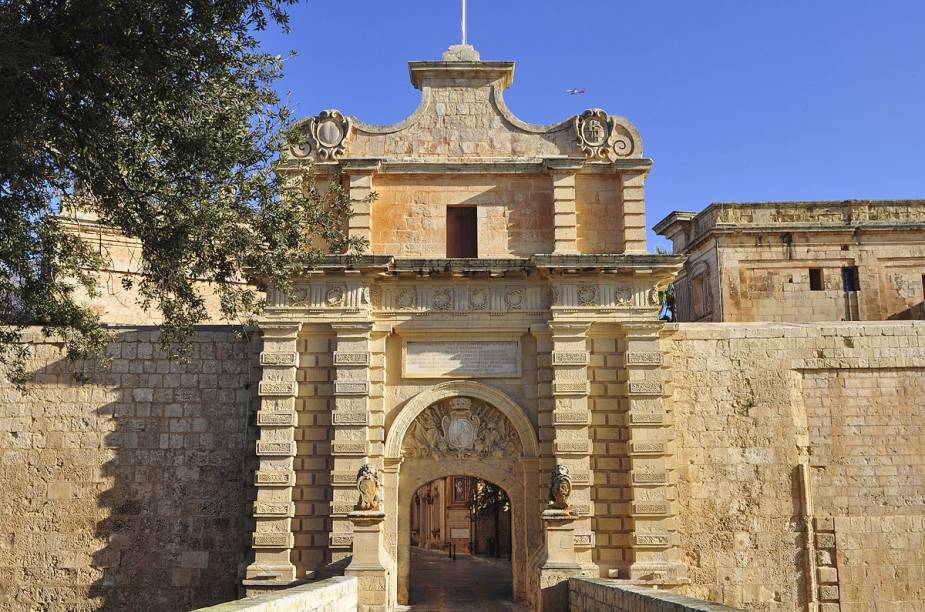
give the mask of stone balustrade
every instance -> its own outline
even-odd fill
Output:
[[[570,577],[569,582],[569,612],[732,612],[740,609],[696,599],[666,591],[632,585],[613,580],[578,577]]]
[[[326,580],[277,591],[255,597],[238,600],[200,609],[193,612],[354,612],[358,609],[357,578],[337,576]]]

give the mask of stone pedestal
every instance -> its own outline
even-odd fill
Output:
[[[550,509],[543,512],[542,517],[544,529],[546,556],[540,570],[540,612],[557,612],[567,610],[569,605],[568,577],[582,575],[582,567],[577,558],[574,542],[576,516],[567,510]]]
[[[386,514],[380,511],[354,511],[349,514],[349,519],[353,525],[353,551],[352,560],[345,571],[345,575],[357,577],[359,610],[366,612],[387,612],[394,607],[389,600],[389,573],[383,562],[384,558],[383,541],[383,524]]]

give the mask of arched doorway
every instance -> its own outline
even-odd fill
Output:
[[[385,500],[387,517],[386,534],[387,548],[397,567],[397,601],[408,604],[411,554],[411,510],[413,498],[421,486],[438,479],[465,476],[493,483],[504,490],[509,499],[512,589],[514,601],[527,601],[527,572],[542,547],[539,520],[541,509],[537,467],[537,440],[534,428],[521,407],[499,390],[474,381],[454,381],[437,385],[409,400],[389,428],[386,441]]]
[[[450,609],[480,607],[487,610],[512,608],[513,595],[511,561],[511,510],[509,497],[502,487],[481,479],[462,475],[454,475],[424,483],[413,495],[409,511],[411,548],[410,556],[409,601],[412,610],[440,607]]]

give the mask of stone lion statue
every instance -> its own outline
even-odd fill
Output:
[[[374,467],[367,464],[361,467],[357,474],[357,489],[359,493],[359,499],[355,509],[362,511],[370,511],[379,510],[380,501],[379,494],[379,482],[377,473]]]
[[[572,489],[572,483],[568,467],[564,465],[556,465],[551,477],[550,488],[550,504],[553,508],[565,510],[569,508],[568,498]]]

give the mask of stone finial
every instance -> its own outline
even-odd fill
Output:
[[[380,508],[379,485],[378,475],[374,467],[367,464],[360,468],[357,474],[357,489],[359,493],[359,499],[355,509],[362,511],[378,511]]]
[[[451,45],[443,54],[443,61],[450,62],[477,62],[481,61],[479,52],[471,45],[467,44]]]
[[[551,477],[550,488],[550,504],[554,509],[567,510],[569,507],[568,498],[572,490],[572,483],[568,467],[560,464],[556,465]]]

